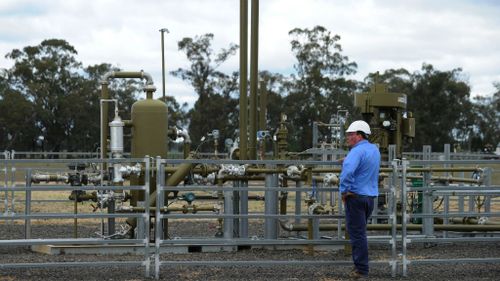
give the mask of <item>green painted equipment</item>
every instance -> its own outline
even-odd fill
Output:
[[[167,152],[168,118],[167,105],[161,101],[152,99],[152,91],[148,91],[146,99],[135,102],[132,106],[131,112],[132,124],[132,131],[131,154],[131,158],[142,158],[148,155],[151,157],[159,156],[164,159],[167,158]],[[132,205],[136,206],[138,201],[144,201],[144,192],[132,191]],[[131,184],[136,185],[141,185],[145,183],[142,177],[131,177]],[[150,192],[153,193],[156,189],[156,182],[153,177],[150,187]]]
[[[406,142],[411,142],[415,135],[415,120],[410,112],[406,112],[407,100],[406,94],[400,93],[395,93],[389,92],[386,85],[378,82],[376,78],[375,81],[369,92],[355,95],[355,105],[360,108],[364,120],[370,125],[372,133],[369,138],[371,142],[379,144],[380,149],[383,154],[387,155],[389,145],[396,144],[396,157],[401,157],[403,144]]]

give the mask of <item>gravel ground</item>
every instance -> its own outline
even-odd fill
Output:
[[[199,266],[189,267],[161,267],[160,280],[318,280],[322,281],[341,280],[350,280],[347,276],[351,266],[275,266],[203,267]],[[21,269],[0,268],[0,281],[9,280],[41,280],[45,281],[60,280],[124,280],[128,281],[145,280],[143,267],[101,267],[96,268],[82,267],[72,267]],[[500,272],[500,264],[496,264],[441,264],[409,265],[408,277],[404,278],[399,275],[395,278],[391,278],[389,266],[373,266],[368,280],[499,280]],[[254,248],[235,252],[211,253],[163,254],[161,260],[230,260],[351,260],[343,251],[318,251],[311,255],[301,250],[268,250]],[[500,243],[467,243],[465,244],[442,244],[431,247],[420,245],[412,245],[408,250],[409,259],[425,259],[475,257],[500,257]],[[122,261],[141,260],[144,256],[124,255],[49,255],[32,252],[25,247],[1,246],[0,251],[0,264],[11,263],[91,261],[103,261],[118,260]],[[170,231],[172,236],[191,236],[212,234],[216,225],[208,222],[190,223],[177,222],[171,224]],[[33,238],[61,237],[70,238],[72,234],[72,225],[33,225]],[[0,240],[11,239],[23,238],[23,226],[16,224],[0,224]],[[390,253],[389,247],[374,244],[370,249],[370,259],[373,261],[388,260]],[[96,237],[97,226],[84,224],[79,227],[80,237]],[[250,235],[261,235],[262,231],[258,225],[250,225]],[[153,266],[150,272],[154,272]]]

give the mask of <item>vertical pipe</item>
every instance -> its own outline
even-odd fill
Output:
[[[26,174],[26,178],[25,185],[27,189],[25,193],[25,214],[27,217],[25,220],[25,239],[31,239],[31,220],[29,217],[31,214],[31,181],[32,171],[31,169],[27,169]]]
[[[238,190],[239,191],[234,191],[232,192],[233,196],[233,212],[236,216],[237,215],[241,214],[240,209],[240,191]],[[233,233],[234,237],[240,237],[240,222],[241,218],[236,218],[234,219],[233,220]],[[241,181],[233,181],[233,187],[237,189],[241,187]]]
[[[249,136],[249,156],[248,158],[252,160],[256,159],[256,145],[257,123],[257,101],[258,79],[258,33],[259,11],[259,0],[252,0],[251,11],[251,31],[250,70],[250,104],[249,121],[250,125]]]
[[[444,213],[443,224],[448,224],[449,202],[449,195],[444,195]],[[451,158],[451,148],[450,144],[445,144],[444,147],[444,152],[445,160],[450,160]],[[447,231],[443,231],[443,236],[444,238],[448,238],[448,233]],[[449,176],[449,172],[445,172],[443,176],[448,177]],[[446,168],[450,167],[450,164],[445,164],[444,167]]]
[[[78,199],[79,195],[78,190],[74,190],[75,194],[74,207],[74,216],[75,214],[74,223],[73,235],[76,240],[78,237],[78,217],[77,219],[78,211]]]
[[[433,197],[432,193],[430,189],[431,176],[432,176],[431,172],[423,172],[423,185],[426,189],[424,190],[422,195],[423,197],[423,208],[422,214],[430,215],[433,214]],[[423,225],[423,234],[427,236],[433,236],[433,225],[434,217],[425,217],[422,219]],[[431,146],[426,144],[423,148],[423,154],[424,160],[431,160]],[[430,165],[426,165],[426,167],[430,167]],[[407,197],[403,197],[404,201]]]
[[[247,74],[248,63],[247,58],[248,60],[248,0],[240,0],[240,86],[240,96],[239,105],[240,109],[239,116],[239,124],[240,132],[239,130],[240,146],[240,160],[247,160],[247,144],[248,140],[247,115],[248,111],[247,90],[247,80],[248,72]]]
[[[463,214],[465,206],[464,205],[465,201],[464,203],[465,196],[461,195],[459,195],[458,198],[458,212]],[[458,177],[463,178],[464,178],[465,174],[463,171],[461,173],[460,171]],[[461,183],[458,183],[459,186],[463,186],[464,184],[460,182]]]
[[[301,214],[302,198],[302,191],[297,190],[296,192],[295,201],[295,215],[297,216]],[[299,180],[297,180],[296,183],[296,188],[302,188],[302,182]],[[297,217],[295,219],[295,224],[297,224],[301,223],[301,219]]]
[[[13,164],[13,166],[11,168],[11,187],[15,187],[16,185],[16,169]],[[11,208],[12,212],[15,212],[15,192],[13,189],[11,192]]]
[[[490,187],[492,184],[492,168],[490,167],[488,167],[484,169],[483,174],[484,176],[483,185],[486,186]],[[491,211],[491,200],[492,196],[490,195],[485,195],[484,200],[484,212],[486,213],[490,213]]]
[[[390,213],[389,215],[393,217],[390,220],[391,226],[391,271],[392,277],[396,277],[397,269],[397,216],[396,207],[397,203],[396,202],[397,198],[396,191],[396,183],[399,177],[398,172],[398,160],[392,160],[392,176],[389,183],[390,187],[389,207],[388,209]]]
[[[101,119],[101,146],[100,150],[101,154],[101,159],[105,159],[107,156],[107,143],[108,133],[107,129],[109,121],[108,118],[108,106],[107,102],[102,104]],[[105,100],[109,99],[109,94],[108,87],[109,83],[106,79],[101,82],[102,89],[101,87],[101,100]],[[103,169],[107,169],[105,167],[106,163],[102,163]]]
[[[267,125],[266,127],[267,100],[267,96],[268,94],[265,81],[261,81],[260,84],[260,93],[259,98],[260,96],[259,103],[259,130],[266,130]]]
[[[164,176],[165,174],[163,165],[161,163],[161,157],[158,156],[156,163],[156,174],[157,178],[156,183],[156,193],[157,193],[155,206],[157,206],[155,209],[155,269],[155,277],[157,281],[159,279],[160,265],[160,243],[162,232],[163,232],[161,219],[159,219],[161,215],[160,210],[161,203],[159,203],[164,201],[163,195],[164,193],[162,187],[162,183],[164,183]],[[148,189],[149,184],[145,189]]]
[[[115,232],[115,217],[109,217],[108,220],[108,235],[112,236]],[[115,213],[115,201],[113,200],[109,202],[108,203],[107,213],[111,215]]]
[[[9,183],[8,180],[9,166],[9,162],[7,161],[3,163],[5,164],[4,169],[5,167],[4,172],[5,175],[4,180],[4,187],[7,188]],[[7,189],[5,192],[4,205],[4,210],[5,214],[8,214],[9,210],[8,201],[9,194]]]
[[[150,275],[150,250],[149,252],[150,233],[149,228],[147,232],[146,230],[143,242],[145,246],[144,248],[145,270],[145,276],[147,279]],[[145,177],[145,202],[149,202],[150,198],[150,176]],[[149,227],[149,224],[151,216],[150,215],[150,204],[145,204],[144,208],[145,208],[144,220],[148,225],[144,227]],[[151,167],[150,157],[146,156],[143,160],[145,163],[145,175],[151,175],[150,171]],[[157,160],[160,161],[160,157],[158,157]],[[162,172],[158,172],[159,175]],[[155,242],[156,244],[156,239]]]
[[[265,177],[265,185],[266,189],[265,194],[265,215],[278,215],[278,195],[277,197],[278,191],[273,190],[278,188],[278,178],[277,174],[267,174]],[[276,218],[271,218],[265,217],[265,224],[264,235],[265,239],[277,239],[278,235],[277,231],[278,221]]]
[[[223,201],[224,199],[224,214],[227,215],[232,215],[234,214],[233,201],[233,192],[231,191],[223,191],[224,196]],[[233,233],[234,229],[234,219],[226,217],[225,219],[224,217],[224,238],[227,239],[233,239],[234,237]],[[222,182],[218,183],[218,187],[222,187]]]
[[[407,205],[406,207],[407,201],[406,202],[407,195],[407,191],[406,178],[407,174],[406,169],[407,171],[407,166],[409,162],[403,159],[402,164],[401,174],[402,172],[401,181],[401,191],[402,217],[401,223],[402,227],[402,254],[403,276],[406,277],[407,275],[407,238],[406,240],[407,234],[407,212],[406,214]]]
[[[248,215],[248,181],[245,181],[241,180],[239,185],[241,189],[246,189],[241,191],[240,192],[240,213],[243,215]],[[240,238],[248,238],[248,218],[241,218],[240,221],[240,231],[239,229],[240,234]]]
[[[166,94],[165,89],[165,65],[164,46],[164,33],[167,32],[168,34],[169,30],[165,28],[161,28],[163,29],[160,29],[161,35],[161,40],[162,58],[162,92],[163,102],[166,102],[165,97]]]

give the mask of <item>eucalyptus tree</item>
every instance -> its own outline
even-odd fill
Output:
[[[312,141],[312,126],[314,121],[328,122],[331,116],[337,112],[339,106],[352,111],[353,101],[353,94],[357,88],[357,83],[347,78],[348,75],[355,74],[357,67],[355,62],[350,61],[348,57],[342,54],[342,48],[339,43],[340,35],[334,35],[321,25],[310,29],[295,28],[288,33],[292,37],[291,44],[291,49],[297,61],[294,67],[296,74],[292,74],[287,96],[285,101],[286,111],[292,123],[291,138],[292,149],[302,150],[311,147]]]
[[[184,52],[189,63],[188,68],[179,68],[170,74],[190,83],[198,97],[192,109],[188,112],[189,124],[189,132],[195,145],[199,145],[201,138],[216,129],[222,134],[221,137],[229,138],[234,136],[234,131],[238,126],[237,101],[238,79],[238,74],[234,71],[230,76],[218,69],[225,61],[236,53],[238,46],[234,44],[230,44],[228,48],[215,52],[212,48],[213,34],[210,33],[192,38],[187,37],[178,42],[178,50]]]

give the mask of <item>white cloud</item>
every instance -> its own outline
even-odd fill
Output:
[[[433,64],[438,70],[449,70],[462,67],[471,84],[473,95],[494,93],[492,82],[500,80],[500,17],[500,5],[493,1],[438,1],[424,0],[420,1],[372,0],[353,1],[329,0],[260,0],[260,11],[259,64],[261,70],[288,73],[292,70],[295,61],[291,52],[288,32],[295,27],[306,28],[323,25],[333,33],[341,36],[341,43],[345,55],[358,64],[358,73],[353,77],[361,80],[370,72],[402,67],[412,71],[419,70],[423,62]],[[168,28],[171,32],[165,35],[166,63],[167,71],[189,66],[185,56],[177,50],[177,42],[183,38],[214,32],[213,50],[217,51],[233,43],[239,44],[239,0],[168,0],[164,1],[104,0],[44,0],[1,0],[0,8],[0,67],[9,67],[11,62],[2,57],[13,49],[38,44],[44,39],[53,38],[65,39],[79,51],[78,58],[86,65],[108,62],[127,70],[143,70],[152,74],[161,95],[161,67],[160,28]],[[197,97],[190,85],[167,74],[166,85],[167,93],[175,96],[180,103],[187,102],[192,105]],[[235,55],[220,69],[228,71],[238,70],[239,56]]]

